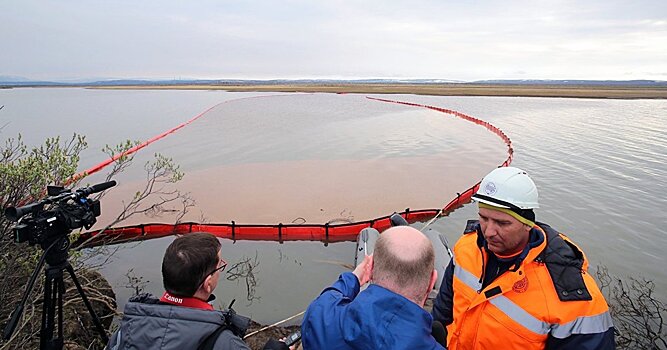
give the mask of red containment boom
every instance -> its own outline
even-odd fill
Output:
[[[272,225],[256,224],[237,224],[233,221],[229,223],[209,224],[194,223],[162,224],[153,223],[107,229],[102,232],[100,230],[82,233],[75,245],[92,246],[108,243],[115,243],[156,238],[177,234],[186,234],[192,232],[210,232],[218,237],[236,240],[291,241],[320,241],[326,243],[332,242],[355,241],[359,232],[364,228],[371,227],[381,232],[391,226],[389,215],[375,219],[350,223],[332,224],[284,224],[280,223]],[[484,127],[502,139],[508,148],[508,156],[500,166],[509,166],[513,158],[513,150],[510,138],[497,127],[487,122],[460,112],[448,109],[426,105],[371,97],[367,99],[385,103],[393,103],[429,109],[474,123]],[[472,196],[478,189],[480,182],[460,193],[441,209],[406,210],[400,213],[409,223],[425,221],[430,219],[437,215],[446,214],[470,201]],[[111,163],[121,156],[135,152],[153,142],[174,132],[192,122],[214,108],[214,106],[184,123],[161,134],[121,154],[115,156],[77,175],[76,179],[98,171]]]

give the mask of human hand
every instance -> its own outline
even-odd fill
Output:
[[[295,350],[297,349],[297,345],[298,343],[293,344],[293,345],[288,347],[285,342],[286,338],[281,338],[283,339],[278,340],[271,338],[267,341],[267,342],[263,348],[263,350],[285,350],[283,349]]]
[[[298,345],[298,341],[292,345],[288,347],[291,350],[296,350]],[[284,337],[280,339],[280,341],[286,344],[286,339],[288,338]]]
[[[373,255],[365,256],[364,260],[354,269],[353,273],[358,279],[361,287],[362,286],[370,281],[372,277]]]

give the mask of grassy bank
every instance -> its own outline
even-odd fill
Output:
[[[521,97],[556,97],[579,98],[632,99],[667,99],[667,87],[624,86],[606,85],[533,85],[511,84],[504,85],[496,84],[490,85],[472,84],[332,84],[259,84],[237,85],[208,84],[196,85],[137,85],[94,87],[104,89],[124,89],[197,90],[218,90],[252,92],[312,92],[345,93],[388,94],[406,94],[448,96],[498,96]]]

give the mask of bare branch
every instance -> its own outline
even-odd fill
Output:
[[[600,283],[600,289],[606,294],[616,331],[616,341],[618,349],[667,349],[667,333],[664,326],[664,321],[667,310],[665,303],[653,297],[654,283],[641,277],[629,277],[625,279],[612,278],[605,266],[597,268],[596,275]]]
[[[247,297],[248,305],[251,305],[254,300],[260,300],[261,298],[255,295],[256,291],[257,283],[255,276],[255,272],[259,265],[258,256],[257,250],[254,259],[247,257],[245,257],[240,261],[232,265],[228,271],[226,279],[230,281],[237,281],[243,278],[247,289]]]
[[[128,283],[123,287],[135,290],[134,291],[134,295],[137,295],[141,294],[146,286],[151,281],[144,281],[143,276],[138,276],[134,273],[133,269],[129,269],[125,275],[128,279]]]

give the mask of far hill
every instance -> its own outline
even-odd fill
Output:
[[[272,79],[268,80],[248,79],[172,79],[164,80],[142,79],[80,79],[75,81],[55,80],[51,81],[39,80],[33,80],[16,76],[0,76],[0,87],[52,86],[131,86],[218,85],[345,85],[428,85],[451,84],[498,85],[552,85],[575,86],[643,86],[647,87],[662,86],[667,86],[667,81],[649,80],[489,80],[467,81],[440,79],[304,79]]]
[[[649,80],[481,80],[472,82],[470,83],[477,84],[524,85],[554,85],[587,86],[663,86],[667,86],[667,81]]]
[[[125,79],[66,82],[62,81],[33,81],[25,79],[14,79],[4,82],[0,76],[0,88],[41,87],[79,87],[105,89],[163,89],[186,90],[220,90],[244,92],[310,92],[376,94],[409,94],[443,96],[553,97],[577,98],[636,99],[667,99],[667,81],[647,80],[517,80],[485,80],[470,82],[436,79],[365,79],[343,80],[306,79],[290,80],[280,79],[268,80],[206,79],[183,79],[161,80]]]

